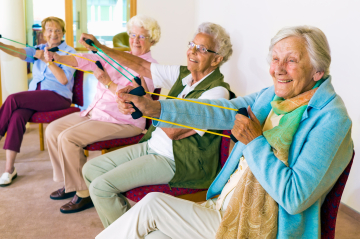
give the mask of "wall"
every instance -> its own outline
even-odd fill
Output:
[[[331,73],[335,89],[344,101],[353,122],[352,134],[357,154],[352,169],[342,200],[347,205],[360,212],[360,174],[356,172],[360,167],[360,112],[359,108],[360,98],[358,91],[360,87],[358,68],[360,64],[360,49],[359,45],[360,33],[359,27],[360,17],[360,2],[356,0],[304,0],[300,1],[278,0],[255,0],[251,1],[239,0],[178,0],[174,1],[162,0],[138,0],[138,14],[144,14],[152,16],[158,20],[162,30],[162,38],[158,45],[154,47],[153,55],[161,64],[186,64],[185,57],[186,45],[199,23],[209,21],[220,24],[225,27],[230,34],[233,45],[234,53],[230,61],[222,66],[222,71],[226,79],[238,95],[245,95],[259,90],[272,84],[268,71],[269,67],[266,60],[270,39],[284,26],[302,25],[306,24],[316,26],[323,30],[327,37],[332,51]]]

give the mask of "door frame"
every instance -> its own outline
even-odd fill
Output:
[[[65,40],[68,46],[74,47],[73,41],[74,37],[73,32],[73,0],[65,0],[65,28],[66,32],[65,36]],[[137,0],[130,0],[130,18],[136,15],[137,13]],[[85,49],[79,48],[74,48],[77,50],[83,50]]]

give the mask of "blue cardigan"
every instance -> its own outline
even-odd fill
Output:
[[[302,117],[300,125],[295,135],[289,153],[289,168],[275,157],[271,148],[266,139],[261,135],[247,145],[237,142],[223,168],[211,185],[207,194],[207,199],[219,194],[237,166],[241,156],[244,155],[251,170],[259,182],[263,187],[279,205],[278,226],[277,238],[320,238],[321,231],[320,212],[321,206],[326,196],[350,161],[353,151],[353,142],[351,138],[351,122],[342,99],[335,93],[330,76],[319,88],[310,101]],[[161,119],[168,121],[200,128],[227,130],[233,128],[236,112],[228,110],[175,100],[161,100]],[[271,109],[270,103],[275,95],[273,86],[256,93],[230,100],[221,99],[217,100],[198,100],[200,101],[236,109],[250,105],[255,115],[263,125]],[[156,127],[174,127],[176,126],[154,121]]]

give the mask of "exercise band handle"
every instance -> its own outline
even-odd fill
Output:
[[[100,61],[96,61],[95,63],[97,67],[101,69],[103,72],[104,70],[103,66],[102,66]]]
[[[140,87],[135,88],[128,93],[134,95],[138,96],[142,96],[146,94],[144,88],[142,86],[138,86]],[[135,110],[136,111],[131,114],[131,115],[133,119],[137,119],[143,116],[142,112],[131,102],[129,103],[132,105]]]
[[[239,108],[237,112],[239,114],[243,115],[247,117],[249,117],[247,110],[244,106],[243,108]],[[239,141],[233,136],[235,135],[231,134],[230,137],[235,143]]]
[[[59,51],[59,48],[58,47],[54,47],[50,49],[47,50],[51,52],[55,52]]]
[[[95,46],[94,42],[90,39],[86,39],[85,41],[89,46],[93,46],[94,45]],[[91,51],[95,54],[98,52],[96,51]]]
[[[38,47],[36,47],[35,50],[40,50],[40,48]],[[38,58],[34,57],[33,56],[34,60],[38,60]]]

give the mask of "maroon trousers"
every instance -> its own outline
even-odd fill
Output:
[[[46,90],[37,90],[35,91],[26,91],[13,94],[8,96],[4,103],[0,108],[0,135],[3,136],[7,133],[3,149],[8,149],[13,151],[20,152],[20,148],[24,132],[25,134],[25,125],[36,111],[43,112],[60,110],[68,108],[71,104],[71,100],[64,97],[52,91]]]

